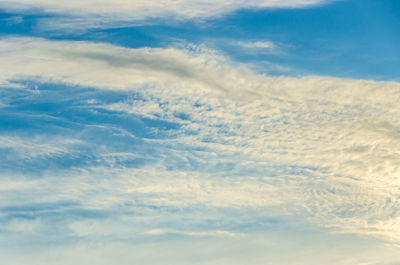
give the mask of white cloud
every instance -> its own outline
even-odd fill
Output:
[[[30,138],[26,137],[24,138],[13,136],[0,135],[0,151],[6,152],[8,159],[19,160],[31,160],[35,159],[39,157],[44,158],[61,156],[65,155],[69,153],[71,149],[70,148],[79,144],[83,142],[75,139],[61,139],[56,137],[51,139],[47,138]]]
[[[144,265],[163,264],[169,265],[184,264],[193,265],[197,264],[214,265],[240,265],[245,264],[262,265],[267,264],[276,265],[281,264],[290,265],[301,264],[314,265],[318,264],[333,265],[359,265],[364,264],[394,265],[399,263],[398,249],[388,248],[383,248],[381,243],[364,240],[355,241],[348,237],[333,235],[321,238],[320,234],[307,234],[305,238],[297,234],[286,234],[281,232],[278,236],[272,231],[244,237],[208,237],[185,239],[169,237],[155,241],[133,242],[129,240],[103,243],[104,240],[95,240],[89,243],[80,241],[58,246],[44,247],[37,243],[33,246],[14,248],[6,247],[4,251],[0,252],[0,258],[8,264],[25,265],[58,264],[63,265],[76,264],[80,265],[94,263],[102,265],[117,264],[123,265],[138,264]]]
[[[41,225],[41,223],[39,219],[33,220],[15,219],[2,226],[2,230],[13,232],[24,233],[37,233],[39,229],[40,231]]]
[[[238,237],[243,236],[243,234],[231,232],[229,231],[220,230],[210,231],[181,231],[173,229],[151,229],[153,230],[146,231],[145,234],[154,235],[176,234],[185,235],[185,236],[202,237]]]
[[[129,49],[109,45],[84,42],[48,41],[40,39],[8,38],[0,41],[0,84],[17,80],[34,80],[38,82],[52,82],[114,90],[133,91],[142,95],[140,100],[131,99],[111,104],[91,102],[98,108],[159,118],[178,123],[183,127],[173,132],[170,139],[147,140],[166,145],[160,150],[158,164],[143,169],[112,169],[102,168],[79,171],[75,180],[59,185],[57,177],[35,191],[45,195],[39,200],[76,199],[89,208],[108,209],[135,199],[160,207],[191,207],[202,205],[240,209],[259,209],[260,214],[272,215],[277,214],[298,216],[332,231],[379,236],[397,243],[400,238],[399,214],[400,141],[398,107],[400,100],[400,87],[399,83],[366,81],[314,76],[301,78],[271,77],[255,74],[243,66],[239,66],[214,52],[203,48],[190,47],[186,50],[168,49]],[[166,170],[175,161],[191,170]],[[192,161],[206,171],[201,171],[191,166]],[[217,170],[225,164],[231,165],[229,170]],[[187,115],[188,119],[179,119],[179,112]],[[93,176],[108,176],[100,181]],[[201,147],[204,151],[196,152]]]
[[[101,16],[105,17],[110,16],[121,16],[125,19],[139,19],[154,18],[172,15],[176,15],[183,18],[204,17],[213,16],[238,9],[247,8],[296,8],[309,6],[329,2],[326,0],[253,0],[249,1],[239,0],[184,0],[166,0],[160,1],[150,0],[146,1],[142,0],[133,0],[129,1],[119,0],[110,1],[106,0],[83,0],[85,1],[72,0],[67,2],[63,1],[39,0],[15,0],[13,1],[1,0],[0,5],[2,8],[16,10],[30,10],[39,9],[45,12],[52,13],[70,14],[80,16],[90,15],[96,17]]]
[[[276,48],[276,46],[273,42],[265,41],[244,42],[239,41],[241,42],[236,43],[240,46],[247,49],[272,49]]]
[[[266,41],[264,40],[262,41],[231,41],[230,45],[235,46],[241,49],[242,52],[250,54],[269,54],[280,55],[284,54],[284,50],[282,46],[282,45],[270,41]],[[286,68],[282,66],[270,64],[277,70],[283,71],[287,71],[287,66]],[[268,65],[268,62],[266,62],[265,65]]]
[[[75,29],[108,26],[114,23],[142,23],[147,20],[153,19],[164,18],[179,20],[184,20],[196,18],[199,19],[210,17],[219,16],[240,9],[279,8],[300,8],[331,2],[328,0],[250,0],[172,0],[132,0],[128,1],[122,0],[86,0],[80,1],[76,0],[64,1],[38,0],[0,0],[0,8],[6,9],[16,12],[41,12],[52,13],[63,15],[63,17],[47,19],[42,26],[49,28],[75,28]]]

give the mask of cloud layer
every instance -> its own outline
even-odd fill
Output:
[[[81,15],[102,16],[121,16],[126,19],[141,19],[162,17],[169,16],[177,16],[183,18],[208,17],[217,15],[240,9],[257,8],[297,8],[310,6],[327,2],[326,0],[256,0],[251,1],[235,0],[224,1],[198,0],[188,0],[184,1],[180,0],[148,1],[136,0],[130,1],[116,0],[118,1],[98,0],[88,0],[82,1],[72,0],[67,2],[63,1],[59,1],[41,0],[37,1],[29,0],[22,0],[10,1],[2,0],[0,3],[1,8],[21,11],[38,9],[48,13],[53,13],[74,15],[83,16]]]
[[[237,10],[246,9],[281,8],[301,8],[331,2],[327,0],[255,0],[251,1],[235,0],[224,1],[220,0],[165,0],[161,1],[153,0],[148,1],[140,0],[127,1],[123,0],[112,1],[106,0],[91,0],[79,1],[75,0],[67,1],[59,1],[41,0],[37,1],[29,0],[18,0],[14,1],[0,0],[0,8],[11,12],[28,13],[40,13],[53,14],[57,17],[43,18],[39,22],[41,30],[55,30],[60,29],[77,31],[89,28],[108,27],[123,23],[136,24],[148,23],[151,19],[154,24],[157,19],[165,19],[176,21],[217,17]]]
[[[135,222],[138,231],[172,231],[186,235],[235,235],[235,228],[252,220],[281,216],[289,216],[334,232],[378,236],[388,242],[398,243],[400,239],[399,175],[400,171],[400,122],[397,105],[400,100],[400,87],[398,83],[366,81],[314,76],[300,78],[259,76],[243,65],[238,65],[206,47],[189,46],[184,49],[129,49],[110,45],[85,42],[53,41],[31,38],[8,38],[0,40],[0,81],[2,93],[22,91],[25,100],[58,100],[57,97],[46,97],[60,92],[40,88],[46,84],[61,85],[69,89],[70,109],[86,110],[102,120],[102,124],[92,124],[89,117],[65,116],[62,122],[55,116],[58,110],[48,115],[58,122],[49,136],[32,138],[21,133],[11,136],[9,131],[4,131],[0,139],[0,148],[8,152],[7,161],[52,161],[58,168],[57,157],[67,157],[72,163],[56,173],[40,169],[40,178],[33,179],[25,173],[19,173],[18,181],[11,181],[11,173],[5,173],[2,177],[6,190],[2,195],[3,220],[24,213],[23,204],[35,207],[44,225],[50,225],[60,210],[72,218],[65,225],[78,236],[88,225],[77,217],[79,210],[89,216],[116,215],[118,220],[110,234],[126,234],[126,225]],[[2,110],[10,110],[17,99],[6,95],[1,102]],[[201,228],[210,216],[223,222],[205,230]],[[167,225],[175,222],[177,217],[186,220],[187,229]],[[163,215],[164,222],[145,222],[158,214]],[[83,165],[73,161],[82,156],[93,162]],[[160,209],[187,209],[175,215]],[[108,94],[102,98],[94,96],[89,89]],[[34,210],[32,229],[39,227]],[[131,212],[141,212],[142,219],[134,219]],[[190,209],[197,209],[197,217],[192,219]],[[243,210],[247,214],[233,219],[230,214],[237,216]],[[10,230],[19,227],[10,221]],[[108,114],[119,121],[106,120]],[[67,135],[62,144],[54,144]],[[218,209],[230,209],[223,213],[218,213]],[[136,119],[134,126],[125,125]],[[69,130],[65,124],[74,125]]]

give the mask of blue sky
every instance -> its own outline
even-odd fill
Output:
[[[398,1],[252,0],[121,1],[92,0],[76,1],[24,0],[0,1],[0,258],[8,264],[123,264],[287,264],[392,265],[400,263],[400,155],[399,110],[400,22]]]

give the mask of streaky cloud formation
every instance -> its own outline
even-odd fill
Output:
[[[13,1],[5,0],[0,0],[0,8],[11,12],[28,13],[40,13],[62,15],[54,17],[41,19],[40,26],[42,30],[53,30],[60,29],[77,31],[89,28],[107,27],[119,25],[122,23],[136,24],[149,23],[154,23],[153,19],[166,19],[179,21],[217,17],[237,10],[246,9],[285,8],[302,8],[332,2],[333,0],[255,0],[248,1],[238,0],[171,0],[128,1],[122,0],[113,1],[105,0],[87,0],[83,1],[73,0],[69,1],[33,0],[17,0]]]
[[[41,94],[30,87],[30,82],[40,86],[50,83],[69,87],[71,95],[77,99],[88,93],[77,88],[92,88],[100,92],[127,93],[131,96],[110,101],[103,98],[88,99],[83,107],[101,118],[109,112],[120,115],[165,122],[142,136],[110,124],[98,125],[83,124],[78,134],[71,134],[65,144],[54,146],[54,138],[27,138],[23,136],[2,136],[0,140],[1,148],[9,150],[24,162],[44,157],[49,159],[67,154],[79,157],[78,146],[90,148],[99,144],[94,135],[106,131],[115,136],[131,139],[123,144],[133,148],[112,150],[111,143],[97,148],[93,155],[95,163],[67,168],[57,173],[41,172],[41,178],[33,180],[21,173],[13,185],[9,177],[4,177],[4,183],[10,187],[2,196],[3,217],[21,214],[24,210],[14,202],[36,207],[39,213],[65,212],[70,218],[62,221],[72,234],[79,235],[91,228],[106,235],[122,236],[128,232],[142,234],[144,229],[150,234],[180,234],[188,236],[237,235],[234,227],[246,224],[246,217],[228,218],[229,212],[250,211],[252,219],[291,216],[297,220],[315,225],[329,232],[373,236],[396,246],[400,239],[400,206],[399,202],[400,144],[398,105],[400,98],[400,84],[393,82],[380,82],[316,76],[302,77],[272,77],[253,73],[247,66],[233,62],[214,51],[201,46],[188,46],[184,49],[168,48],[147,48],[131,49],[105,44],[75,41],[52,41],[35,38],[5,38],[0,41],[0,81],[3,91],[29,91]],[[78,210],[92,216],[101,216],[106,212],[118,216],[118,220],[97,227],[75,217]],[[229,224],[232,229],[225,229],[217,226],[205,229],[200,225],[208,219],[209,211]],[[185,224],[189,229],[165,225],[187,217],[188,213],[178,209],[194,209],[198,210],[196,220],[192,218]],[[41,221],[33,217],[32,229],[49,226],[51,222],[42,217]],[[148,162],[139,166],[130,166],[123,161],[140,158]],[[143,219],[135,219],[126,212],[139,211]],[[175,209],[179,213],[156,212],[154,209]],[[18,230],[19,223],[10,223],[5,229]],[[155,214],[162,215],[164,222],[152,220]],[[4,109],[10,104],[6,97],[1,103]],[[136,149],[138,145],[150,148],[146,152]],[[126,229],[131,223],[136,223],[136,229]],[[32,144],[40,147],[41,151],[33,151]],[[225,214],[217,213],[218,209],[227,209]],[[81,136],[94,130],[87,138]]]
[[[56,13],[78,15],[108,16],[109,15],[121,15],[127,18],[136,19],[143,19],[174,15],[183,16],[183,18],[205,17],[217,15],[235,10],[246,8],[300,8],[330,2],[327,0],[263,0],[259,1],[255,0],[246,1],[240,0],[215,1],[207,0],[172,0],[156,1],[152,0],[146,1],[130,1],[118,0],[114,1],[104,0],[88,0],[82,1],[72,0],[67,2],[63,1],[40,0],[36,1],[32,0],[14,0],[16,1],[0,0],[1,7],[5,9],[17,10],[21,11],[38,9],[48,13]]]

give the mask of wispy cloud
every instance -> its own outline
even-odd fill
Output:
[[[230,45],[240,48],[241,52],[247,54],[265,54],[278,55],[282,55],[284,54],[284,50],[282,46],[276,43],[269,41],[233,41]],[[276,68],[280,67],[277,64]]]
[[[7,18],[3,19],[3,21],[9,25],[12,25],[21,24],[24,20],[22,16],[14,16]]]
[[[236,10],[243,9],[280,8],[301,8],[331,2],[331,0],[263,0],[259,1],[255,0],[249,1],[237,0],[221,1],[204,0],[196,1],[192,0],[184,1],[166,0],[168,1],[124,1],[86,0],[82,1],[72,0],[67,2],[63,1],[59,1],[41,0],[37,1],[27,0],[18,0],[14,1],[0,1],[0,8],[7,10],[16,11],[21,13],[26,12],[43,12],[49,14],[56,14],[62,16],[49,19],[45,23],[47,27],[60,28],[86,28],[110,26],[117,22],[120,23],[142,23],[151,19],[166,19],[184,20],[196,18],[198,19],[219,16]]]
[[[276,48],[276,45],[272,42],[267,41],[263,41],[245,42],[241,41],[237,43],[240,46],[244,48],[251,49],[272,49]]]
[[[182,231],[170,229],[154,229],[147,231],[144,233],[151,235],[155,235],[176,234],[197,237],[238,237],[243,236],[243,234],[220,230],[210,231]]]
[[[44,186],[37,186],[23,196],[25,202],[35,200],[35,194],[43,194],[37,200],[56,201],[76,201],[82,209],[109,211],[117,209],[124,213],[138,209],[194,209],[227,209],[242,211],[258,210],[257,218],[278,215],[293,216],[332,231],[378,236],[393,242],[399,241],[399,201],[400,143],[397,107],[400,97],[399,83],[365,81],[316,76],[297,78],[258,75],[211,50],[193,47],[186,49],[129,49],[103,44],[22,38],[9,38],[0,41],[1,53],[0,70],[2,83],[32,80],[39,84],[43,82],[92,88],[115,93],[129,93],[134,96],[108,101],[101,98],[87,102],[92,112],[103,110],[126,115],[135,115],[169,123],[171,128],[165,131],[164,137],[143,137],[133,136],[112,150],[106,146],[96,150],[98,157],[118,160],[118,153],[130,153],[135,156],[135,143],[149,148],[152,159],[147,166],[131,166],[124,164],[113,167],[101,160],[98,165],[69,169],[60,173],[65,174],[70,178],[42,175],[49,182]],[[100,126],[111,134],[128,135],[129,131],[108,123]],[[172,227],[174,231],[205,231]],[[236,226],[247,221],[238,217]],[[166,224],[152,223],[155,228]],[[216,226],[213,231],[226,230]],[[97,141],[88,136],[86,141]],[[71,93],[80,93],[71,87]],[[122,151],[122,146],[132,147]]]
[[[13,156],[15,160],[29,160],[41,157],[47,158],[57,156],[63,156],[69,152],[68,146],[70,147],[78,145],[82,143],[80,140],[74,139],[69,140],[64,138],[58,139],[46,139],[46,140],[38,138],[38,139],[16,137],[6,136],[0,136],[0,152],[6,152],[9,159]]]

